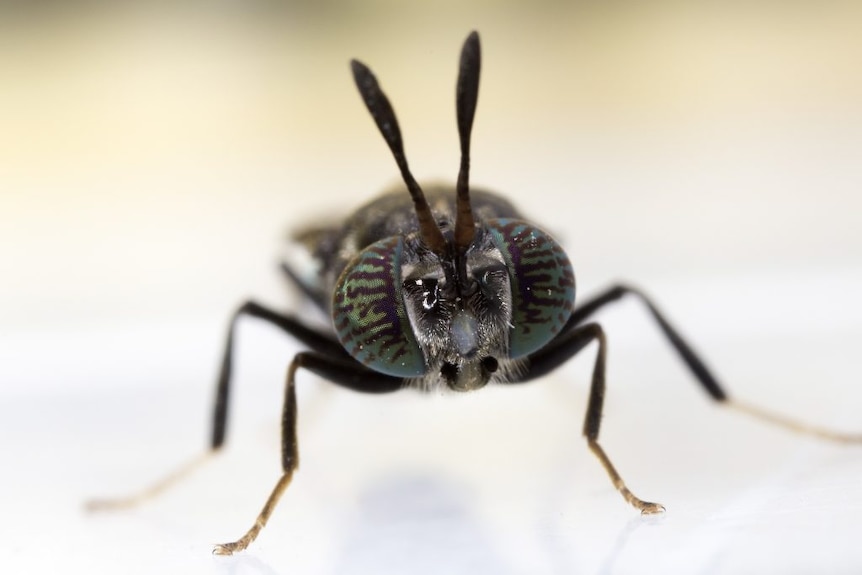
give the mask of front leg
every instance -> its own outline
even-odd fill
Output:
[[[821,426],[806,423],[730,397],[700,356],[694,350],[692,346],[669,321],[654,302],[642,291],[633,287],[622,285],[616,285],[583,303],[574,310],[559,339],[565,339],[567,331],[575,328],[609,303],[615,302],[627,295],[634,295],[644,304],[664,335],[696,379],[713,400],[717,401],[720,405],[733,408],[763,421],[796,432],[835,442],[854,444],[862,443],[862,434],[841,432]],[[549,353],[539,353],[544,357],[537,359],[540,365],[537,369],[543,369],[545,373],[560,363],[560,354],[565,355],[565,351],[555,351],[555,340],[549,347]]]
[[[336,358],[349,359],[348,355],[332,335],[310,328],[294,317],[279,313],[250,300],[241,305],[233,315],[230,321],[217,382],[216,395],[212,423],[211,450],[218,450],[225,441],[232,374],[234,337],[238,320],[244,316],[257,318],[277,327],[317,352]]]
[[[604,332],[598,323],[591,323],[571,328],[561,334],[543,349],[529,356],[529,366],[519,381],[526,381],[542,376],[571,358],[593,341],[598,341],[598,349],[591,380],[590,392],[583,430],[590,449],[599,460],[613,483],[625,500],[644,514],[662,513],[665,509],[661,504],[644,501],[633,494],[628,488],[598,441],[606,388],[606,380],[605,373],[607,344]]]
[[[266,322],[278,328],[320,354],[341,361],[352,362],[350,357],[332,335],[307,326],[292,316],[279,313],[253,301],[247,301],[239,307],[230,320],[217,381],[215,402],[212,417],[212,428],[210,444],[206,451],[146,488],[129,496],[107,499],[94,499],[85,504],[88,510],[102,510],[130,508],[157,496],[190,474],[221,449],[225,441],[232,376],[234,338],[239,318],[246,316],[256,318]],[[365,378],[353,386],[360,391],[379,392],[376,388],[366,389],[361,387],[361,383],[375,384],[386,389],[386,385],[392,386],[392,383],[381,382],[374,378]]]
[[[254,541],[268,521],[278,502],[290,483],[299,463],[298,445],[296,428],[297,418],[297,410],[295,388],[295,378],[297,370],[302,367],[327,379],[336,384],[356,390],[374,393],[383,393],[397,390],[403,386],[403,380],[372,371],[355,361],[336,358],[313,352],[302,352],[295,356],[288,369],[285,387],[285,395],[282,414],[282,464],[283,472],[251,528],[239,540],[229,543],[216,545],[213,550],[214,555],[230,555],[243,550]]]

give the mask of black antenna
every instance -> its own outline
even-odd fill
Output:
[[[460,58],[459,73],[456,90],[456,109],[461,151],[461,160],[457,183],[457,204],[455,234],[456,253],[463,256],[473,240],[475,233],[475,224],[469,196],[470,145],[471,133],[478,97],[481,56],[478,32],[474,31],[469,34],[463,46]]]
[[[390,102],[379,86],[375,77],[368,67],[356,60],[351,60],[351,67],[355,82],[364,102],[392,153],[413,201],[418,220],[421,239],[434,253],[443,256],[447,251],[445,238],[436,223],[432,212],[423,192],[408,168],[399,126]]]

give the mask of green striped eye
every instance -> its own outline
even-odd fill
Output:
[[[509,341],[509,358],[514,359],[525,356],[543,347],[555,337],[568,321],[574,304],[575,283],[572,265],[560,245],[547,233],[524,221],[505,218],[490,221],[486,224],[496,246],[503,256],[510,276],[512,299],[512,324]]]
[[[349,263],[340,276],[335,289],[332,311],[332,315],[338,338],[349,354],[368,367],[382,373],[398,377],[416,377],[425,374],[425,363],[423,354],[414,336],[402,297],[401,261],[404,245],[400,236],[379,241],[366,248]]]

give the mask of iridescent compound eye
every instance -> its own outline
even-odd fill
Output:
[[[332,310],[333,321],[339,340],[349,354],[368,367],[382,373],[398,377],[416,377],[425,374],[424,357],[414,336],[402,298],[401,259],[403,248],[403,242],[400,236],[379,241],[366,248],[349,263],[340,276],[335,289]]]
[[[486,223],[495,244],[503,256],[510,276],[512,299],[512,326],[510,330],[509,357],[513,359],[525,356],[541,348],[554,338],[568,321],[574,305],[575,285],[573,269],[567,256],[559,244],[547,233],[524,221],[511,219],[497,219]]]

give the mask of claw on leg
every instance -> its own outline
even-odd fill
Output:
[[[233,542],[215,545],[213,549],[213,554],[218,555],[230,555],[244,550],[254,541],[267,522],[283,493],[290,483],[293,473],[293,468],[283,474],[273,489],[268,499],[251,528],[239,539]]]
[[[642,515],[652,515],[664,513],[666,510],[663,505],[656,503],[644,501],[633,494],[628,488],[602,448],[596,440],[588,439],[588,444],[590,449],[596,456],[599,459],[614,485],[626,501],[641,512]]]
[[[213,555],[229,556],[246,549],[255,539],[265,524],[265,520],[262,522],[259,516],[252,528],[242,537],[238,540],[230,543],[220,544],[215,545],[213,549]]]

